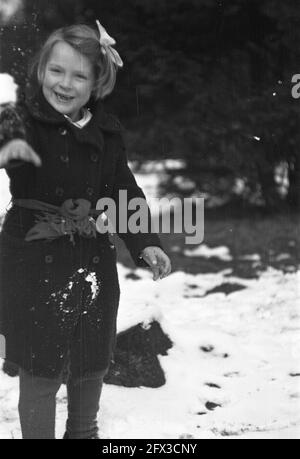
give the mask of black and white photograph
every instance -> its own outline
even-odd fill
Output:
[[[0,439],[96,439],[106,443],[98,451],[105,454],[200,454],[199,440],[300,439],[300,43],[300,1],[291,0],[0,0]],[[142,439],[148,450],[137,447]]]

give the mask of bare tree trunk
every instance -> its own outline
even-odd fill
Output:
[[[276,183],[274,177],[274,171],[272,167],[270,167],[270,170],[266,171],[266,170],[260,173],[260,181],[262,193],[264,199],[268,210],[273,210],[278,209],[281,204],[281,199],[279,195]]]
[[[294,161],[289,163],[289,189],[287,197],[287,201],[290,206],[295,209],[299,209],[300,205],[300,157],[298,152],[298,155],[295,155]]]

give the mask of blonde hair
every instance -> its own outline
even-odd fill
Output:
[[[116,83],[116,77],[118,68],[110,58],[109,53],[103,54],[101,50],[100,39],[99,34],[96,30],[89,26],[84,24],[79,24],[61,28],[55,31],[50,35],[37,55],[36,55],[31,63],[29,71],[30,75],[36,77],[39,84],[41,87],[45,74],[46,66],[54,46],[60,42],[64,42],[70,45],[77,51],[89,59],[94,68],[96,82],[93,90],[92,95],[96,100],[104,98],[112,92]]]

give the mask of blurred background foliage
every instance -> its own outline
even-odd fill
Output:
[[[12,74],[21,86],[25,83],[28,60],[53,29],[74,22],[85,22],[93,24],[97,17],[117,42],[117,48],[125,63],[125,67],[119,73],[115,92],[105,100],[106,109],[116,114],[127,129],[127,142],[130,158],[142,162],[146,160],[178,159],[180,166],[169,170],[165,191],[183,195],[215,197],[215,202],[228,202],[259,206],[274,212],[284,209],[298,209],[300,195],[299,100],[292,97],[292,75],[300,73],[300,5],[298,0],[132,0],[126,2],[118,0],[2,0],[0,71]],[[11,8],[10,15],[5,13],[5,6]]]

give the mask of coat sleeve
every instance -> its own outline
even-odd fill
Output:
[[[10,141],[16,139],[26,139],[26,133],[25,124],[21,114],[20,108],[11,103],[0,105],[0,156],[1,154],[1,149]],[[8,169],[25,164],[21,161],[14,161],[6,168]]]
[[[117,162],[116,169],[116,173],[112,197],[116,204],[116,231],[119,237],[124,241],[126,246],[130,253],[137,267],[149,267],[148,265],[140,256],[143,249],[150,246],[156,246],[164,250],[159,237],[156,233],[151,233],[151,213],[144,194],[142,190],[138,185],[133,174],[128,165],[128,159],[124,139],[121,132],[120,137],[121,144],[120,153]],[[126,214],[127,219],[127,223],[136,210],[128,210],[128,204],[131,199],[138,198],[142,198],[145,203],[148,215],[147,223],[148,222],[147,232],[139,232],[134,234],[128,231],[125,233],[119,231],[119,214],[120,210],[119,193],[120,190],[127,190],[127,210]],[[125,212],[122,213],[124,216]]]

